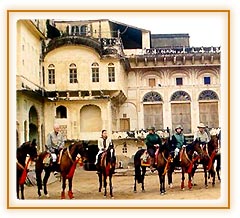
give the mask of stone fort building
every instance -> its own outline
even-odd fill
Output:
[[[93,20],[66,21],[54,20],[18,20],[17,25],[17,70],[16,74],[17,110],[16,132],[18,145],[33,138],[37,138],[40,150],[44,149],[47,134],[51,131],[55,122],[59,123],[66,140],[97,140],[102,129],[107,129],[110,136],[114,132],[124,132],[145,129],[149,126],[154,126],[160,130],[169,127],[172,131],[177,125],[182,124],[185,134],[191,134],[195,131],[198,124],[202,122],[210,127],[219,127],[221,102],[220,87],[220,47],[190,47],[190,34],[153,34],[148,30],[122,23],[106,19]]]

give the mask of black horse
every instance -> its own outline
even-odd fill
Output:
[[[27,174],[27,171],[28,165],[30,162],[31,161],[35,161],[37,157],[37,148],[36,139],[33,139],[32,142],[30,141],[24,143],[19,147],[17,148],[16,155],[17,156],[16,171],[17,175],[16,180],[17,178],[16,183],[17,199],[19,199],[19,186],[21,189],[21,199],[24,199],[24,185]],[[26,165],[26,158],[28,154],[30,156]]]
[[[135,171],[134,180],[134,191],[135,193],[137,191],[136,186],[136,182],[141,183],[142,192],[146,191],[145,190],[144,185],[144,180],[146,172],[146,169],[148,165],[143,163],[141,158],[142,156],[146,151],[146,149],[141,149],[137,151],[134,156],[134,167]]]
[[[100,155],[100,167],[98,175],[99,183],[99,192],[101,192],[102,186],[102,181],[104,184],[104,194],[105,198],[107,194],[107,176],[109,179],[109,185],[110,193],[110,197],[113,198],[113,194],[112,179],[113,174],[114,174],[116,162],[115,152],[114,145],[112,144],[110,144],[106,151],[105,151],[101,154]]]

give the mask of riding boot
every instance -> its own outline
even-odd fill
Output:
[[[152,157],[150,157],[150,171],[153,172],[154,172],[154,158]]]
[[[60,168],[58,163],[57,162],[53,162],[53,170],[55,176],[56,174],[57,176],[58,172],[60,172]]]

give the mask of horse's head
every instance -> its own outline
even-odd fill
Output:
[[[115,157],[115,153],[114,144],[111,142],[108,147],[107,150],[107,162],[111,162],[112,163],[116,161]]]
[[[208,144],[209,149],[213,151],[217,151],[218,150],[218,146],[219,140],[218,142],[219,138],[218,140],[218,135],[211,135],[211,138]]]
[[[87,143],[83,141],[83,142],[80,141],[75,143],[76,147],[76,152],[81,155],[81,157],[83,161],[83,162],[87,161],[88,157],[88,147]]]
[[[35,161],[37,157],[37,146],[36,139],[33,139],[31,143],[31,141],[26,142],[22,145],[25,149],[28,155],[29,153],[31,160]]]
[[[191,146],[192,146],[192,151],[194,152],[195,151],[201,156],[203,156],[203,149],[202,149],[200,140],[196,139],[195,142],[194,140]]]

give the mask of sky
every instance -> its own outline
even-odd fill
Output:
[[[226,32],[227,34],[227,20],[226,13],[214,12],[151,12],[145,13],[147,12],[119,13],[113,13],[109,12],[101,13],[93,13],[74,13],[64,14],[61,18],[58,14],[57,17],[62,20],[63,18],[68,20],[72,19],[76,20],[95,19],[108,19],[120,22],[151,31],[152,34],[165,34],[188,33],[190,36],[190,46],[196,46],[194,47],[203,46],[222,46],[225,42],[227,37]]]

